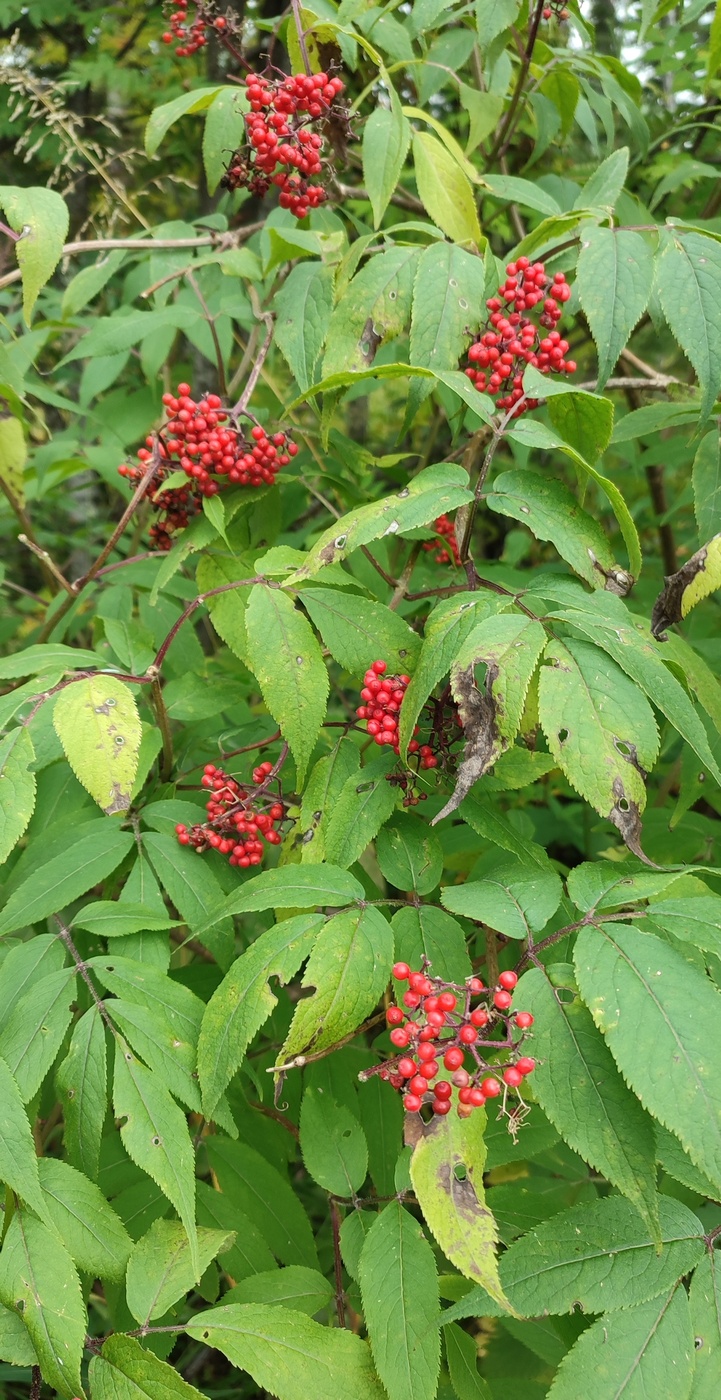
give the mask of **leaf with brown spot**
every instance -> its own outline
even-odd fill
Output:
[[[427,1125],[419,1124],[410,1169],[414,1189],[426,1221],[447,1258],[466,1276],[480,1283],[495,1300],[512,1311],[499,1280],[496,1253],[497,1230],[493,1214],[484,1202],[483,1173],[486,1156],[484,1133],[486,1114],[477,1108],[469,1119],[461,1119],[453,1112],[442,1118],[434,1117]]]
[[[79,780],[106,814],[111,815],[128,810],[137,767],[141,733],[141,725],[134,698],[128,687],[111,675],[96,675],[70,685],[59,695],[54,708],[53,723],[69,763]]]
[[[655,601],[652,616],[652,635],[662,641],[666,640],[664,635],[666,628],[684,619],[696,604],[721,587],[721,534],[718,534],[699,550],[675,573],[665,577],[663,589]]]

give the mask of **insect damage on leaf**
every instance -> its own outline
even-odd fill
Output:
[[[677,572],[664,578],[664,587],[653,607],[651,629],[654,637],[661,642],[666,640],[666,629],[687,616],[694,606],[721,586],[721,533],[695,553]]]
[[[459,766],[454,792],[449,800],[433,820],[432,826],[457,809],[476,781],[486,773],[505,746],[497,728],[496,702],[493,695],[493,687],[499,675],[499,666],[494,663],[488,663],[483,690],[476,686],[473,665],[454,675],[453,689],[465,736],[464,756]]]

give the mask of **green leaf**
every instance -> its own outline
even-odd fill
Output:
[[[201,1112],[201,1100],[195,1071],[197,1027],[191,1035],[184,1034],[177,1026],[175,1017],[164,1014],[165,1010],[150,993],[146,999],[141,992],[140,996],[127,1001],[117,997],[110,1002],[108,1007],[113,1023],[126,1036],[134,1050],[160,1079],[173,1096],[193,1112]],[[149,967],[144,970],[148,976],[161,970]]]
[[[200,112],[210,107],[218,95],[228,91],[224,87],[215,85],[211,87],[196,88],[188,92],[184,92],[176,98],[156,108],[152,113],[146,124],[144,142],[146,154],[150,157],[155,155],[164,137],[173,124],[186,114]],[[232,89],[235,96],[238,90]]]
[[[548,395],[548,413],[551,424],[563,440],[571,446],[587,464],[595,462],[608,446],[612,435],[614,415],[614,407],[610,400],[583,392],[564,392],[567,387],[564,383],[561,392]],[[554,389],[560,386],[553,384]]]
[[[84,1395],[81,1383],[80,1366],[87,1327],[87,1316],[78,1276],[70,1255],[55,1233],[39,1220],[16,1209],[6,1233],[0,1258],[0,1301],[12,1311],[19,1311],[37,1356],[45,1382],[67,1400]]]
[[[484,298],[485,270],[482,258],[444,241],[430,244],[421,254],[416,275],[410,333],[410,363],[435,370],[456,369],[460,357],[467,344],[470,332],[478,325]]]
[[[460,924],[448,914],[431,904],[420,904],[405,907],[397,911],[392,920],[392,927],[395,939],[395,957],[414,967],[419,966],[422,958],[427,958],[433,969],[433,975],[452,981],[463,982],[472,972],[464,933]]]
[[[721,995],[674,949],[659,938],[619,924],[606,924],[598,928],[586,927],[580,933],[573,953],[580,990],[626,1081],[651,1113],[680,1139],[695,1164],[713,1180],[721,1184],[721,1052],[715,1028],[721,1011]]]
[[[404,620],[381,603],[335,589],[310,587],[303,590],[299,598],[335,660],[348,671],[361,675],[381,655],[387,662],[389,674],[402,673],[413,665],[420,650],[420,640]]]
[[[292,865],[268,869],[245,883],[238,893],[230,896],[216,914],[216,918],[272,908],[301,909],[327,905],[343,905],[365,898],[365,892],[359,881],[351,873],[329,864],[309,864],[302,866]]]
[[[98,1176],[101,1138],[107,1103],[106,1045],[104,1025],[96,1007],[92,1006],[78,1021],[74,1028],[67,1056],[58,1067],[56,1074],[56,1091],[63,1108],[65,1150],[72,1164],[93,1180]]]
[[[53,714],[53,724],[72,768],[79,780],[108,816],[128,809],[137,768],[141,731],[140,720],[134,698],[129,688],[111,676],[97,675],[67,687],[56,699]]]
[[[40,1180],[45,1202],[45,1215],[70,1254],[78,1269],[94,1277],[117,1282],[122,1281],[132,1246],[132,1241],[120,1219],[105,1198],[97,1185],[68,1163],[43,1156],[38,1163]]]
[[[334,273],[332,268],[318,261],[300,262],[292,270],[275,297],[277,316],[275,327],[275,341],[285,358],[301,392],[305,392],[314,382],[318,360],[329,329],[333,307]]]
[[[35,869],[30,876],[14,889],[0,917],[0,936],[40,921],[63,908],[112,873],[132,847],[134,840],[132,833],[123,831],[114,823],[109,824],[74,843],[69,832],[67,850]]]
[[[29,765],[36,759],[28,728],[21,727],[11,731],[0,743],[0,865],[4,862],[25,831],[35,806],[36,778]]]
[[[618,1073],[612,1056],[586,1008],[577,1000],[562,1000],[541,970],[534,968],[524,974],[514,995],[514,1009],[530,1010],[536,1019],[530,1052],[538,1059],[533,1077],[534,1097],[570,1147],[621,1191],[640,1210],[654,1238],[659,1237],[654,1134],[652,1122]]]
[[[336,742],[332,751],[315,764],[303,794],[298,835],[295,844],[301,847],[301,862],[315,864],[323,859],[325,852],[325,834],[338,797],[348,777],[359,771],[360,759],[359,751],[348,737],[343,737]]]
[[[562,211],[556,199],[544,189],[529,180],[517,177],[484,173],[482,177],[482,187],[487,188],[495,197],[508,202],[513,202],[549,216],[559,216]]]
[[[396,814],[392,823],[386,824],[377,835],[376,854],[381,872],[389,883],[404,891],[414,891],[419,895],[428,894],[436,888],[441,876],[444,860],[440,841],[424,822],[408,814]]]
[[[378,106],[366,120],[363,132],[362,152],[364,181],[373,212],[374,228],[378,228],[400,177],[410,144],[411,129],[392,87],[390,108]]]
[[[174,1368],[162,1361],[133,1338],[118,1333],[107,1338],[100,1354],[92,1357],[89,1370],[89,1379],[93,1400],[202,1400],[200,1392],[183,1380]]]
[[[45,188],[2,186],[0,190],[0,204],[12,229],[22,236],[14,244],[18,264],[22,275],[24,320],[28,326],[40,290],[49,281],[61,257],[69,226],[69,212],[65,200],[54,190]]]
[[[27,448],[22,424],[17,417],[0,414],[0,480],[10,491],[20,506],[25,505],[25,489],[24,472],[27,459]]]
[[[507,606],[506,599],[486,593],[464,594],[460,597],[452,597],[438,602],[426,621],[423,644],[415,670],[405,694],[400,715],[400,752],[404,755],[423,705],[434,688],[449,671],[462,645],[480,621]]]
[[[30,1207],[43,1217],[47,1217],[39,1182],[37,1157],[30,1124],[15,1080],[4,1059],[0,1059],[0,1179]]]
[[[413,139],[413,157],[419,197],[432,220],[453,242],[481,244],[482,236],[472,186],[467,176],[443,143],[430,132],[415,132]]]
[[[144,1324],[163,1315],[192,1289],[196,1280],[191,1259],[189,1242],[183,1226],[178,1222],[166,1220],[156,1220],[145,1235],[132,1248],[127,1268],[126,1295],[129,1309],[139,1323]],[[205,1271],[212,1260],[233,1242],[234,1234],[200,1227],[198,1231],[198,1248],[201,1271]]]
[[[441,902],[450,911],[484,923],[508,937],[520,939],[527,938],[543,929],[560,904],[562,895],[562,884],[559,876],[553,869],[541,870],[534,866],[524,866],[506,862],[499,863],[497,853],[487,859],[488,871],[482,879],[469,881],[461,885],[445,886],[441,892]]]
[[[651,770],[658,754],[658,732],[651,707],[642,692],[627,680],[619,666],[589,643],[568,640],[549,642],[540,673],[539,696],[539,718],[550,749],[571,784],[604,817],[612,821],[631,850],[640,854],[641,814],[647,801],[643,773]]]
[[[500,1269],[501,1281],[519,1314],[527,1316],[564,1313],[576,1307],[588,1313],[629,1308],[666,1292],[684,1274],[690,1271],[703,1255],[703,1226],[687,1207],[672,1198],[659,1197],[659,1217],[663,1246],[661,1253],[634,1205],[621,1197],[610,1196],[591,1203],[584,1203],[550,1218],[510,1246],[502,1258]]]
[[[494,1219],[485,1202],[483,1187],[483,1172],[486,1156],[484,1135],[486,1113],[477,1108],[469,1119],[459,1119],[454,1112],[442,1118],[434,1117],[427,1125],[423,1124],[411,1158],[410,1171],[414,1189],[424,1217],[444,1254],[465,1276],[479,1282],[497,1302],[506,1307],[507,1301],[499,1279],[495,1247],[497,1233]]]
[[[662,899],[651,903],[648,910],[649,922],[654,926],[672,934],[676,938],[693,944],[697,947],[721,956],[721,897],[710,893],[696,897]]]
[[[0,1359],[7,1364],[20,1367],[30,1367],[38,1364],[37,1356],[28,1332],[22,1320],[21,1315],[0,1304]]]
[[[312,1317],[326,1308],[332,1300],[333,1291],[329,1282],[316,1270],[298,1265],[291,1265],[251,1275],[224,1294],[224,1303],[229,1304],[261,1303],[290,1308]]]
[[[275,1263],[272,1253],[256,1224],[226,1195],[202,1181],[197,1181],[197,1217],[200,1224],[235,1232],[235,1242],[223,1253],[222,1266],[232,1279],[236,1280],[274,1269]]]
[[[635,1307],[600,1318],[584,1332],[562,1361],[548,1395],[548,1400],[576,1400],[581,1393],[589,1400],[644,1400],[648,1396],[673,1396],[673,1400],[689,1400],[694,1368],[694,1345],[687,1295],[682,1285],[677,1285],[671,1292]]]
[[[581,247],[577,267],[577,284],[580,303],[589,325],[598,353],[598,390],[603,388],[632,332],[647,306],[653,281],[653,255],[650,246],[639,233],[586,223],[581,229]]]
[[[309,1393],[317,1400],[337,1400],[341,1394],[353,1395],[353,1400],[382,1400],[382,1391],[373,1371],[367,1344],[348,1331],[324,1327],[295,1310],[258,1304],[231,1305],[196,1314],[186,1330],[193,1338],[219,1350],[236,1366],[250,1374],[258,1386],[275,1394],[279,1400],[307,1400]]]
[[[393,939],[391,927],[379,910],[369,905],[363,909],[347,910],[328,920],[318,936],[303,978],[303,988],[314,988],[313,994],[302,999],[298,1003],[285,1044],[279,1054],[278,1063],[282,1065],[297,1055],[320,1051],[355,1030],[373,1009],[388,981],[393,957]]]
[[[480,47],[486,50],[495,38],[514,23],[520,7],[520,0],[475,0],[476,25]]]
[[[320,536],[309,553],[304,565],[287,580],[288,586],[295,586],[316,573],[325,565],[343,560],[353,551],[377,538],[395,535],[413,529],[466,502],[471,497],[467,487],[468,477],[464,468],[449,464],[440,464],[423,469],[399,492],[359,507],[340,519]]]
[[[438,1283],[434,1254],[416,1220],[396,1201],[386,1206],[377,1217],[365,1239],[360,1259],[359,1276],[364,1315],[376,1369],[392,1400],[435,1400],[440,1363],[440,1337],[437,1325],[439,1310]]]
[[[23,1101],[27,1103],[34,1096],[55,1060],[71,1020],[76,991],[75,969],[67,968],[39,979],[20,1000],[6,1019],[0,1032],[0,1052],[16,1081]]]
[[[214,932],[208,933],[207,928],[211,926],[210,915],[217,910],[222,896],[222,888],[213,870],[192,851],[179,845],[174,836],[153,832],[143,834],[143,846],[161,883],[189,929],[205,943],[223,969],[229,967],[234,951],[234,941],[231,924],[225,916],[225,910],[212,920]]]
[[[713,239],[695,232],[674,230],[658,262],[657,280],[658,294],[669,327],[696,371],[702,394],[700,413],[703,419],[710,413],[721,383],[721,246]]]
[[[130,1158],[154,1180],[177,1211],[184,1226],[190,1243],[191,1259],[195,1280],[199,1279],[201,1272],[195,1216],[194,1154],[185,1116],[155,1075],[137,1060],[119,1036],[116,1042],[114,1081],[114,1112],[121,1121],[120,1131],[123,1144]]]
[[[45,671],[70,671],[86,667],[97,667],[104,664],[105,658],[90,650],[70,647],[60,643],[51,643],[42,645],[32,645],[20,651],[0,659],[0,679],[3,680],[41,674]],[[44,683],[38,688],[44,690]]]
[[[107,317],[98,318],[60,363],[64,365],[80,359],[90,359],[115,355],[128,350],[139,342],[161,330],[168,328],[189,330],[193,323],[201,320],[201,313],[188,304],[172,304],[154,311],[138,311],[131,308]]]
[[[204,125],[202,148],[203,161],[209,195],[214,194],[228,165],[231,153],[244,143],[246,136],[244,114],[250,108],[244,91],[234,86],[228,86],[217,90],[208,107]],[[198,110],[194,106],[189,110]],[[146,143],[148,138],[146,130]]]
[[[342,1197],[353,1197],[363,1184],[368,1170],[368,1147],[363,1128],[349,1108],[335,1102],[323,1086],[309,1086],[304,1091],[300,1116],[300,1146],[306,1170],[323,1189]]]
[[[310,625],[286,593],[257,584],[252,590],[246,613],[248,662],[258,679],[266,706],[278,724],[293,754],[298,772],[298,781],[302,782],[325,715],[329,684],[327,672],[320,648]]]
[[[675,1135],[656,1122],[654,1126],[657,1159],[664,1171],[696,1193],[709,1200],[716,1200],[721,1194],[721,1188],[695,1166]]]
[[[241,1064],[250,1041],[277,1005],[277,998],[270,989],[269,978],[274,975],[283,986],[292,978],[311,949],[324,920],[323,915],[305,914],[284,921],[260,935],[236,961],[210,999],[204,1012],[198,1045],[198,1071],[205,1115],[211,1117],[220,1096]]]
[[[245,612],[251,590],[251,586],[230,590],[206,601],[214,628],[236,657],[247,662],[247,635],[245,625]],[[254,569],[250,560],[228,554],[205,552],[199,560],[196,577],[199,590],[203,592],[232,583],[240,578],[253,576]],[[189,531],[184,531],[176,548],[180,548]]]
[[[343,868],[348,868],[358,859],[394,810],[398,799],[398,789],[387,780],[395,764],[395,755],[381,754],[347,780],[340,793],[325,830],[325,848],[328,859]]]
[[[223,1193],[245,1213],[260,1230],[276,1257],[283,1263],[317,1267],[316,1249],[309,1220],[297,1196],[284,1176],[252,1147],[246,1144],[216,1136],[207,1140],[208,1156]]]
[[[392,1196],[395,1191],[395,1169],[402,1146],[404,1112],[400,1096],[388,1092],[388,1086],[376,1075],[371,1075],[358,1089],[361,1120],[368,1145],[368,1169],[378,1196]]]
[[[703,437],[697,449],[693,464],[692,477],[694,500],[694,510],[697,524],[699,541],[702,544],[721,531],[721,455],[718,429],[714,429]]]
[[[491,1400],[491,1394],[486,1382],[480,1375],[477,1365],[479,1352],[476,1340],[455,1323],[449,1323],[444,1330],[444,1337],[447,1362],[452,1385],[458,1400]]]
[[[453,796],[433,819],[432,826],[455,811],[474,785],[510,745],[519,728],[529,685],[546,642],[546,635],[541,622],[516,614],[508,613],[490,617],[479,623],[466,639],[451,668],[451,685],[465,737],[463,758],[459,764]],[[476,666],[485,666],[485,678],[480,687],[476,682]]]
[[[689,1400],[715,1400],[721,1356],[721,1262],[717,1250],[709,1250],[697,1267],[692,1278],[689,1297],[692,1335],[694,1339],[695,1365],[692,1385]]]
[[[130,902],[98,901],[85,906],[75,917],[73,921],[75,927],[80,927],[104,938],[122,936],[141,931],[164,931],[177,926],[177,922],[169,919],[152,908]]]
[[[492,490],[485,499],[490,509],[524,523],[538,539],[551,541],[558,552],[580,576],[597,589],[604,589],[621,574],[626,582],[627,577],[615,561],[608,539],[598,521],[582,508],[571,491],[561,482],[535,472],[512,470],[500,474],[494,481]]]
[[[595,169],[578,196],[574,207],[580,209],[601,208],[613,210],[622,192],[627,175],[630,151],[628,147],[620,147],[614,151]]]
[[[665,579],[664,587],[654,603],[651,628],[653,636],[662,641],[666,640],[665,629],[685,618],[698,603],[721,587],[721,533],[712,539],[687,560],[679,570]]]
[[[63,319],[73,317],[83,310],[87,304],[97,296],[104,288],[127,257],[127,251],[123,249],[101,254],[98,261],[83,268],[71,278],[63,293],[61,306]]]
[[[370,369],[380,343],[392,340],[404,331],[410,314],[413,280],[419,254],[418,246],[396,246],[374,255],[355,276],[336,304],[330,323],[322,371],[324,381],[340,372],[353,373]]]
[[[478,797],[474,796],[465,799],[462,805],[461,815],[465,822],[484,839],[515,856],[524,865],[533,864],[548,868],[549,860],[544,849],[526,837],[522,838],[508,819],[499,811],[497,807],[483,801]]]

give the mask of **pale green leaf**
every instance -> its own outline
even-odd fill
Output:
[[[144,141],[146,154],[150,157],[154,156],[164,137],[173,124],[186,114],[200,112],[210,107],[218,95],[227,91],[221,86],[216,85],[211,87],[196,88],[179,96],[155,109],[147,122]],[[235,95],[238,89],[233,89]]]
[[[653,280],[653,255],[649,245],[639,233],[587,224],[581,229],[581,249],[577,266],[577,284],[580,303],[588,321],[598,353],[598,389],[603,388],[632,332],[647,306]]]
[[[0,1359],[7,1364],[20,1367],[30,1367],[38,1364],[37,1356],[28,1332],[20,1314],[0,1304]]]
[[[500,862],[494,852],[485,863],[487,869],[481,872],[482,878],[444,887],[441,892],[441,903],[450,911],[486,924],[508,937],[522,939],[542,930],[561,903],[562,887],[560,878],[554,869],[540,870],[535,866]]]
[[[444,857],[440,841],[424,822],[408,813],[399,814],[379,831],[376,843],[376,854],[381,872],[389,883],[404,891],[414,891],[419,895],[427,895],[437,886],[443,869]]]
[[[66,1400],[83,1396],[80,1368],[87,1326],[87,1316],[78,1275],[69,1253],[53,1231],[31,1215],[16,1209],[6,1233],[0,1258],[0,1302],[13,1311],[19,1311],[37,1356],[44,1380]]]
[[[359,1276],[364,1315],[376,1369],[392,1400],[435,1400],[440,1362],[440,1334],[436,1324],[439,1312],[438,1281],[434,1254],[417,1221],[396,1201],[386,1206],[376,1219],[365,1239],[360,1259]]]
[[[479,622],[506,606],[506,599],[487,593],[463,593],[460,598],[453,597],[439,601],[426,621],[422,648],[410,683],[405,693],[400,715],[400,737],[401,753],[405,752],[422,708],[432,690],[449,671],[462,645]]]
[[[25,1202],[42,1217],[47,1218],[43,1197],[40,1188],[36,1150],[29,1121],[15,1080],[4,1059],[0,1059],[0,1179]]]
[[[429,216],[453,242],[480,244],[482,237],[472,186],[467,176],[443,143],[430,133],[423,131],[413,135],[413,157],[419,196]]]
[[[420,252],[417,246],[396,246],[372,257],[354,277],[336,304],[330,323],[322,371],[323,381],[341,372],[352,373],[370,369],[380,342],[387,342],[398,336],[406,327],[410,312],[414,274]]]
[[[357,773],[348,778],[339,795],[325,830],[325,849],[328,859],[344,869],[355,863],[395,809],[398,799],[398,789],[387,780],[395,765],[395,755],[382,753]]]
[[[369,906],[363,909],[347,910],[328,920],[318,936],[303,977],[303,987],[316,990],[298,1002],[286,1041],[278,1057],[278,1063],[283,1064],[297,1055],[320,1051],[355,1030],[373,1009],[388,981],[393,957],[393,934],[389,923],[377,908]]]
[[[89,1372],[90,1386],[93,1400],[204,1400],[200,1392],[183,1380],[174,1367],[162,1361],[133,1338],[118,1333],[107,1338],[100,1354],[92,1357]]]
[[[687,1295],[682,1285],[677,1285],[669,1294],[599,1319],[583,1333],[563,1360],[548,1394],[548,1400],[577,1400],[580,1394],[588,1400],[645,1400],[652,1395],[655,1400],[689,1400],[694,1368],[694,1345]]]
[[[46,188],[2,186],[0,190],[0,204],[12,229],[22,236],[14,244],[18,265],[22,273],[24,319],[28,326],[39,292],[51,277],[60,259],[69,225],[69,212],[66,202],[57,191]]]
[[[376,658],[382,657],[386,660],[389,674],[403,673],[412,667],[420,650],[420,643],[417,635],[402,618],[381,603],[335,589],[310,587],[303,590],[300,596],[303,605],[334,658],[348,671],[362,675]]]
[[[425,957],[432,966],[433,975],[452,981],[464,982],[472,970],[464,933],[460,924],[443,910],[431,904],[409,905],[396,912],[392,920],[392,927],[395,939],[395,957],[414,967],[420,966],[421,959]]]
[[[261,1303],[290,1308],[312,1317],[326,1308],[331,1302],[333,1291],[329,1282],[319,1271],[300,1265],[291,1265],[248,1276],[224,1295],[224,1303],[229,1304]]]
[[[623,189],[629,165],[629,148],[624,146],[614,151],[595,169],[578,196],[575,207],[580,209],[601,208],[613,209]]]
[[[657,1122],[653,1124],[656,1140],[656,1153],[659,1164],[665,1172],[694,1192],[708,1200],[718,1200],[721,1196],[721,1187],[712,1181],[694,1165],[678,1138]]]
[[[320,648],[310,625],[288,595],[277,589],[256,584],[251,593],[246,613],[248,663],[258,679],[266,706],[279,726],[296,762],[298,781],[302,782],[325,715],[329,684],[327,672]]]
[[[559,216],[562,211],[556,199],[543,188],[529,180],[517,177],[484,173],[482,177],[482,187],[487,188],[495,197],[508,202],[513,202],[549,216]]]
[[[36,792],[36,778],[29,766],[34,760],[35,754],[27,728],[21,727],[11,731],[0,743],[0,865],[4,862],[10,852],[24,833],[34,809]]]
[[[5,1021],[0,1032],[0,1052],[16,1081],[23,1101],[27,1103],[34,1096],[55,1060],[71,1020],[76,993],[75,969],[66,968],[39,978],[21,998]]]
[[[689,1297],[692,1334],[694,1341],[695,1365],[690,1400],[715,1400],[721,1363],[721,1260],[717,1250],[709,1250],[696,1269],[692,1278]]]
[[[485,502],[491,509],[525,524],[538,539],[551,541],[558,552],[580,576],[597,589],[604,589],[619,571],[607,537],[598,521],[582,508],[571,491],[561,482],[531,471],[514,470],[501,473],[495,480]]]
[[[19,505],[23,506],[26,500],[24,474],[27,457],[27,448],[22,424],[17,417],[0,414],[0,480],[9,490]]]
[[[692,231],[674,231],[658,261],[657,284],[659,298],[669,327],[696,371],[702,394],[700,411],[702,419],[709,415],[721,383],[721,247],[716,240]]]
[[[109,875],[118,866],[135,841],[131,832],[121,831],[115,823],[109,823],[100,831],[96,831],[74,843],[69,831],[67,850],[36,868],[30,876],[14,889],[0,916],[0,936],[40,921],[63,908]]]
[[[428,246],[421,254],[416,275],[410,333],[410,363],[436,370],[456,369],[460,357],[468,342],[469,334],[477,327],[482,314],[485,280],[485,271],[483,259],[449,243],[440,241]]]
[[[347,736],[337,741],[331,752],[316,762],[303,793],[298,834],[295,844],[300,846],[301,860],[304,864],[315,864],[323,859],[325,852],[325,836],[338,797],[348,777],[360,770],[360,752]]]
[[[373,211],[374,227],[378,228],[401,174],[410,143],[411,130],[394,90],[391,89],[391,108],[378,106],[366,120],[363,132],[362,152],[364,180]]]
[[[694,498],[694,510],[697,524],[699,543],[702,544],[721,531],[721,452],[719,446],[719,434],[717,428],[704,435],[698,447],[693,461],[692,478]]]
[[[75,917],[73,921],[74,926],[82,928],[104,938],[124,936],[141,931],[164,931],[177,926],[177,922],[170,919],[153,908],[131,902],[97,901],[85,906]]]
[[[303,866],[291,865],[269,869],[245,883],[238,893],[230,896],[216,913],[216,918],[272,908],[301,909],[327,905],[344,905],[364,898],[366,892],[354,875],[331,864],[308,864]]]
[[[134,1246],[128,1262],[126,1285],[126,1297],[131,1312],[138,1322],[143,1324],[161,1316],[192,1289],[196,1281],[186,1232],[179,1222],[157,1219],[147,1232]],[[232,1233],[200,1227],[198,1231],[198,1248],[201,1271],[205,1271],[212,1260],[234,1241]]]
[[[285,358],[302,393],[314,383],[317,363],[330,325],[333,307],[334,274],[332,268],[318,261],[298,262],[274,297],[277,316],[275,327],[275,341]]]
[[[520,7],[520,0],[475,0],[476,27],[480,46],[484,50],[488,48],[492,41],[515,21]]]
[[[107,1103],[107,1082],[105,1028],[97,1008],[92,1006],[78,1021],[74,1028],[67,1056],[58,1067],[56,1074],[56,1091],[63,1108],[65,1150],[72,1164],[93,1180],[97,1178],[99,1168],[100,1146]]]
[[[721,897],[710,892],[693,897],[675,898],[663,898],[651,903],[648,910],[649,922],[654,926],[672,934],[676,938],[721,957]]]
[[[323,1189],[342,1197],[353,1197],[363,1184],[368,1170],[368,1146],[363,1129],[355,1116],[347,1106],[335,1102],[323,1085],[309,1086],[304,1091],[300,1115],[300,1146],[306,1170]]]
[[[244,143],[246,136],[244,113],[250,108],[243,88],[229,85],[216,91],[210,102],[204,124],[202,147],[203,162],[209,194],[214,194],[230,161],[231,153]],[[155,140],[155,131],[149,139]],[[146,135],[146,144],[148,140],[149,126]],[[189,110],[198,110],[194,106]]]
[[[57,698],[53,714],[53,723],[68,760],[79,780],[107,815],[125,811],[129,806],[137,766],[141,732],[140,720],[134,698],[128,687],[110,675],[96,675],[67,687]]]
[[[39,1159],[40,1182],[45,1200],[45,1216],[67,1249],[78,1269],[91,1276],[118,1282],[122,1280],[132,1247],[132,1241],[120,1219],[105,1198],[97,1185],[68,1163],[49,1157]]]

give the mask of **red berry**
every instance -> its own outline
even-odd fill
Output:
[[[512,997],[510,993],[506,991],[497,991],[494,996],[494,1004],[497,1009],[504,1011],[510,1007],[512,1001]]]
[[[450,1100],[434,1098],[432,1105],[433,1113],[440,1116],[446,1116],[451,1111],[451,1105]]]
[[[434,1078],[438,1072],[439,1067],[438,1062],[434,1059],[430,1060],[426,1060],[419,1066],[419,1074],[426,1079],[430,1080]]]
[[[419,1075],[415,1075],[408,1081],[408,1090],[414,1094],[421,1095],[425,1093],[428,1087],[425,1079]]]
[[[445,1012],[450,1012],[454,1010],[457,1002],[456,996],[449,992],[442,992],[438,998],[438,1009]]]
[[[508,1086],[516,1088],[522,1083],[523,1077],[522,1073],[515,1066],[510,1066],[503,1071],[503,1079]]]
[[[528,1012],[518,1012],[515,1017],[515,1024],[521,1029],[528,1029],[534,1022],[534,1018],[532,1014]]]
[[[393,965],[392,974],[395,979],[401,981],[407,981],[410,975],[410,968],[406,963],[398,962]]]
[[[489,1016],[488,1011],[484,1008],[478,1007],[471,1012],[470,1020],[472,1025],[476,1027],[481,1028],[488,1024]]]
[[[503,971],[499,977],[499,984],[504,990],[511,991],[514,989],[518,981],[518,977],[516,973],[512,971]]]
[[[468,1102],[475,1107],[483,1107],[486,1101],[486,1097],[480,1088],[474,1088],[476,1087],[470,1089]]]
[[[478,1040],[478,1033],[475,1027],[470,1025],[465,1025],[461,1027],[459,1034],[459,1040],[464,1044],[472,1045]]]
[[[437,1098],[442,1099],[449,1099],[452,1095],[452,1085],[447,1081],[443,1080],[439,1080],[434,1087],[434,1092]]]
[[[398,1072],[403,1078],[408,1079],[414,1075],[416,1068],[415,1061],[407,1057],[403,1057],[398,1062],[397,1068]]]
[[[404,1027],[397,1027],[391,1031],[389,1039],[393,1045],[399,1048],[403,1048],[408,1045],[410,1038],[410,1032]]]
[[[389,1025],[394,1026],[401,1025],[405,1019],[405,1014],[401,1008],[396,1006],[390,1006],[386,1012],[386,1020]]]
[[[535,1060],[531,1057],[520,1057],[516,1063],[516,1068],[523,1077],[533,1072],[536,1066]]]
[[[444,1056],[444,1066],[450,1070],[457,1070],[463,1065],[464,1057],[464,1051],[459,1047],[451,1047],[446,1052]]]
[[[502,1086],[496,1078],[492,1077],[488,1077],[482,1081],[480,1088],[481,1092],[486,1098],[498,1096],[502,1091]]]
[[[404,1109],[408,1112],[418,1112],[422,1105],[422,1099],[417,1095],[409,1093],[406,1093],[403,1100]]]
[[[430,1061],[435,1059],[436,1050],[432,1044],[428,1041],[421,1041],[418,1046],[417,1054],[419,1059],[422,1061]]]

